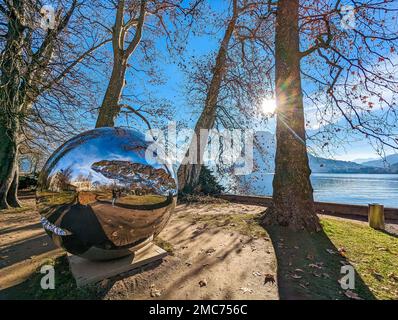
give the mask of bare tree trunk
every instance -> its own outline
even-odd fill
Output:
[[[295,230],[305,229],[309,231],[315,231],[320,230],[320,224],[314,208],[313,191],[310,179],[310,171],[306,146],[305,128],[303,102],[300,72],[299,35],[298,23],[299,15],[299,0],[279,0],[276,22],[276,34],[275,39],[276,53],[276,86],[277,108],[277,120],[276,135],[277,143],[275,161],[275,174],[273,182],[273,205],[267,213],[264,220],[264,224],[276,224],[290,227]]]
[[[181,164],[178,170],[179,187],[181,191],[187,188],[195,188],[198,183],[202,165],[203,163],[203,157],[206,145],[201,144],[201,140],[206,142],[209,136],[200,130],[203,129],[211,129],[214,125],[216,114],[216,105],[211,106],[207,105],[203,111],[195,127],[194,132],[196,139],[193,138],[190,146],[185,157],[189,162]],[[195,159],[189,159],[189,151],[196,150],[194,154]]]
[[[207,133],[201,133],[201,129],[209,130],[209,129],[213,128],[215,122],[217,105],[220,88],[223,77],[226,71],[226,62],[228,47],[232,36],[235,29],[238,16],[237,0],[233,0],[233,15],[229,22],[219,49],[215,65],[212,79],[208,90],[204,108],[195,126],[194,132],[196,139],[192,139],[191,144],[187,152],[184,160],[178,170],[179,189],[183,190],[188,188],[193,189],[197,186],[203,162],[203,157],[208,137]],[[189,159],[190,152],[195,155],[195,159]],[[202,140],[204,144],[200,144]]]
[[[7,201],[9,205],[15,208],[17,208],[22,207],[22,206],[18,198],[19,175],[19,168],[18,161],[16,161],[16,164],[14,168],[14,176],[10,187],[7,194]]]
[[[122,57],[117,57],[114,62],[112,74],[101,106],[99,110],[99,113],[96,124],[96,128],[103,127],[113,127],[116,118],[120,111],[119,102],[121,98],[124,86],[125,86],[125,78],[127,63]]]
[[[137,17],[133,17],[128,21],[126,23],[124,18],[125,12],[125,0],[118,0],[117,5],[117,9],[115,23],[113,27],[112,41],[114,57],[112,74],[100,109],[96,124],[96,128],[103,127],[113,127],[117,116],[120,112],[121,107],[119,103],[122,96],[123,89],[125,85],[125,76],[127,68],[127,63],[129,58],[134,52],[138,46],[141,40],[146,12],[146,6],[147,0],[141,0],[139,13]],[[127,48],[125,48],[126,37],[127,33],[135,25],[136,30],[133,38],[127,46]]]
[[[16,173],[18,165],[17,159],[18,151],[18,141],[16,136],[5,130],[5,128],[0,128],[0,142],[1,140],[0,149],[0,164],[1,162],[0,171],[0,209],[7,209],[11,207],[16,207],[20,206],[16,194],[16,190],[14,194],[13,193],[17,186],[17,180],[14,184],[14,179],[18,179],[18,175]]]
[[[18,135],[20,131],[20,108],[22,101],[22,94],[20,74],[23,65],[22,58],[22,50],[24,42],[23,33],[24,29],[19,16],[24,11],[24,5],[23,1],[15,1],[14,5],[15,11],[12,12],[8,21],[7,41],[0,61],[0,98],[1,103],[0,118],[0,209],[5,209],[11,206],[19,206],[16,194],[12,197],[12,189],[9,198],[8,195],[13,184],[18,163]]]

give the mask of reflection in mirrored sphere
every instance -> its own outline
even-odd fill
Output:
[[[149,142],[146,142],[143,135],[135,131],[119,128],[100,128],[80,134],[62,145],[48,160],[41,173],[37,190],[37,203],[43,226],[56,244],[69,252],[91,260],[106,260],[128,255],[149,242],[164,228],[175,206],[177,194],[176,176],[171,166],[160,161],[155,164],[146,160],[145,155]]]

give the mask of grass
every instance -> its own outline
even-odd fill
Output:
[[[343,276],[341,272],[341,267],[346,264],[352,265],[355,270],[355,289],[351,290],[357,297],[368,300],[379,299],[398,299],[398,278],[396,279],[398,267],[398,239],[383,232],[374,230],[361,223],[342,220],[327,217],[321,219],[323,232],[311,234],[307,232],[292,232],[289,228],[273,227],[266,228],[272,239],[277,259],[279,292],[282,299],[324,299],[337,300],[353,298],[351,293],[342,289],[339,281]]]
[[[366,284],[377,299],[398,299],[398,238],[380,231],[375,230],[363,224],[353,222],[343,221],[331,218],[323,218],[322,221],[323,228],[326,234],[331,240],[336,247],[345,249],[345,255],[349,262],[353,265],[365,284]]]
[[[160,247],[166,251],[169,255],[174,256],[174,248],[172,244],[165,240],[159,237],[156,237],[153,242]]]
[[[125,195],[117,199],[116,202],[117,203],[135,205],[145,205],[156,204],[164,202],[167,198],[163,196],[155,195],[144,195],[140,196],[134,195]],[[112,201],[112,195],[110,194],[105,194],[107,195],[102,195],[98,197],[99,200],[106,201]]]

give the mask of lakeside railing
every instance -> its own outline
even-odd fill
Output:
[[[316,211],[322,214],[333,215],[354,216],[368,218],[368,206],[362,205],[356,205],[335,203],[323,202],[315,202]],[[225,194],[218,196],[221,198],[236,203],[256,205],[268,207],[272,204],[272,197],[263,196],[239,195],[234,195]],[[398,221],[398,208],[384,208],[384,215],[386,220]]]

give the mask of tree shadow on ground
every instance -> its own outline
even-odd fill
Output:
[[[27,280],[19,284],[0,291],[0,300],[10,300],[57,299],[95,299],[98,294],[98,287],[90,287],[78,288],[72,275],[69,271],[69,266],[66,255],[54,259],[51,263],[54,267],[55,273],[55,290],[47,289],[49,290],[43,290],[41,286],[41,280],[44,275],[38,270]]]
[[[323,231],[316,233],[311,233],[303,231],[295,232],[288,228],[276,226],[265,227],[274,246],[277,262],[277,277],[280,299],[285,300],[334,300],[349,299],[350,292],[343,290],[339,281],[345,274],[340,273],[343,265],[350,265],[349,261],[342,255]],[[353,292],[363,299],[376,299],[359,274],[355,270],[355,288]]]

